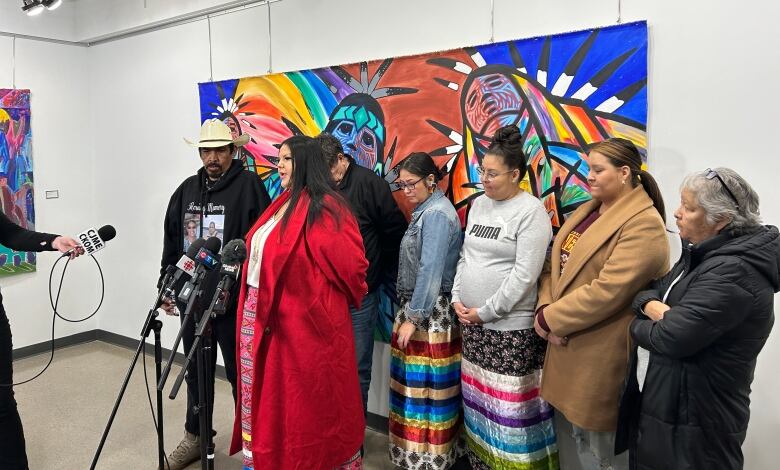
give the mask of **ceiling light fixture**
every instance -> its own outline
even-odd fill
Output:
[[[62,0],[42,0],[42,4],[49,10],[54,10],[58,8],[62,4]]]
[[[38,0],[23,0],[22,12],[26,12],[27,16],[34,16],[38,15],[43,12],[44,8],[43,4]]]

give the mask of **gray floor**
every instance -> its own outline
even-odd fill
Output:
[[[93,342],[58,350],[49,370],[33,382],[15,388],[16,396],[24,425],[31,470],[88,469],[134,351],[100,342]],[[144,379],[140,358],[96,469],[156,469],[156,435],[144,386]],[[215,469],[241,469],[240,456],[227,456],[233,417],[233,406],[228,382],[217,380],[214,419],[216,452]],[[185,391],[183,387],[175,402],[164,397],[165,441],[167,452],[177,444],[183,431]],[[387,436],[367,429],[365,469],[393,469],[387,458]],[[16,361],[14,379],[18,382],[35,375],[49,359],[47,354]],[[147,369],[150,381],[154,382],[154,365],[151,357],[147,357]],[[196,463],[187,469],[200,469],[200,464]],[[172,372],[172,378],[179,372],[177,366]]]

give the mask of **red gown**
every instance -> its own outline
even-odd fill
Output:
[[[281,469],[330,470],[350,459],[362,445],[365,427],[357,370],[349,305],[358,306],[367,290],[365,279],[368,265],[357,223],[347,207],[328,197],[319,218],[311,225],[306,223],[309,198],[303,193],[283,232],[281,220],[268,237],[262,255],[253,343],[254,369],[251,403],[252,452],[255,468]],[[249,254],[253,235],[291,195],[285,191],[261,216],[246,236]],[[237,335],[240,335],[247,287],[246,283],[247,261],[244,265],[238,309]],[[237,453],[242,445],[240,413],[238,408],[230,452]]]

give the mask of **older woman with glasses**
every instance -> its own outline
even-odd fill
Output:
[[[527,172],[521,133],[516,126],[506,126],[497,131],[482,160],[479,172],[485,193],[474,200],[470,211],[453,290],[453,305],[463,327],[463,356],[461,370],[468,455],[473,469],[502,469],[513,468],[558,469],[558,457],[551,407],[538,395],[546,347],[546,342],[534,331],[534,315],[537,299],[537,284],[552,235],[550,219],[542,203],[532,195],[521,190],[519,184]]]
[[[745,439],[749,417],[749,395],[757,358],[769,335],[774,321],[773,308],[774,293],[780,289],[780,241],[777,228],[760,224],[758,195],[740,175],[727,167],[690,174],[682,184],[680,205],[674,214],[683,244],[683,255],[669,273],[637,296],[633,304],[637,317],[630,326],[631,336],[640,349],[637,371],[631,375],[624,402],[637,404],[633,412],[623,413],[632,433],[631,459],[638,469],[679,468],[740,469],[744,466],[741,445]],[[641,401],[636,395],[641,389]]]
[[[400,305],[393,328],[391,348],[389,433],[391,462],[397,466],[406,469],[436,470],[450,468],[463,451],[459,441],[462,425],[460,378],[461,338],[455,314],[450,304],[450,294],[462,239],[459,220],[453,205],[437,187],[442,174],[428,154],[419,152],[410,155],[401,162],[398,183],[408,201],[415,206],[409,225],[401,241],[397,289]]]

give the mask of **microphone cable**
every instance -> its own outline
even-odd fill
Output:
[[[79,323],[90,319],[96,315],[103,303],[105,296],[105,281],[102,268],[94,255],[89,255],[95,263],[97,267],[101,283],[99,303],[93,312],[84,318],[78,319],[71,319],[66,317],[58,311],[58,306],[65,275],[68,266],[71,260],[66,253],[57,259],[50,270],[48,287],[49,291],[50,304],[53,313],[52,317],[50,347],[50,353],[48,361],[46,365],[41,371],[31,378],[17,383],[7,384],[0,384],[0,387],[10,387],[22,385],[31,382],[39,377],[49,368],[53,361],[55,348],[55,326],[57,317],[67,322],[74,323]],[[158,425],[154,412],[154,407],[152,403],[146,366],[146,349],[144,346],[143,351],[143,363],[145,387],[154,425],[157,431]],[[66,259],[59,282],[57,289],[56,298],[52,294],[52,283],[55,269],[62,259]],[[166,465],[170,467],[167,456],[164,450]]]
[[[93,260],[97,266],[101,282],[101,292],[99,304],[93,312],[85,318],[79,319],[70,319],[60,314],[57,310],[65,274],[67,270],[68,265],[71,260],[69,256],[66,254],[59,257],[50,270],[49,279],[49,291],[50,305],[52,309],[51,337],[50,342],[50,355],[46,366],[32,378],[17,383],[7,384],[0,384],[0,387],[10,387],[22,385],[30,382],[41,376],[50,366],[54,358],[55,344],[55,327],[57,316],[66,322],[77,323],[91,319],[99,310],[104,300],[105,292],[105,282],[101,266],[97,260],[93,255],[89,255]],[[56,294],[56,299],[52,293],[52,284],[54,273],[56,267],[62,259],[67,259],[62,272]]]

